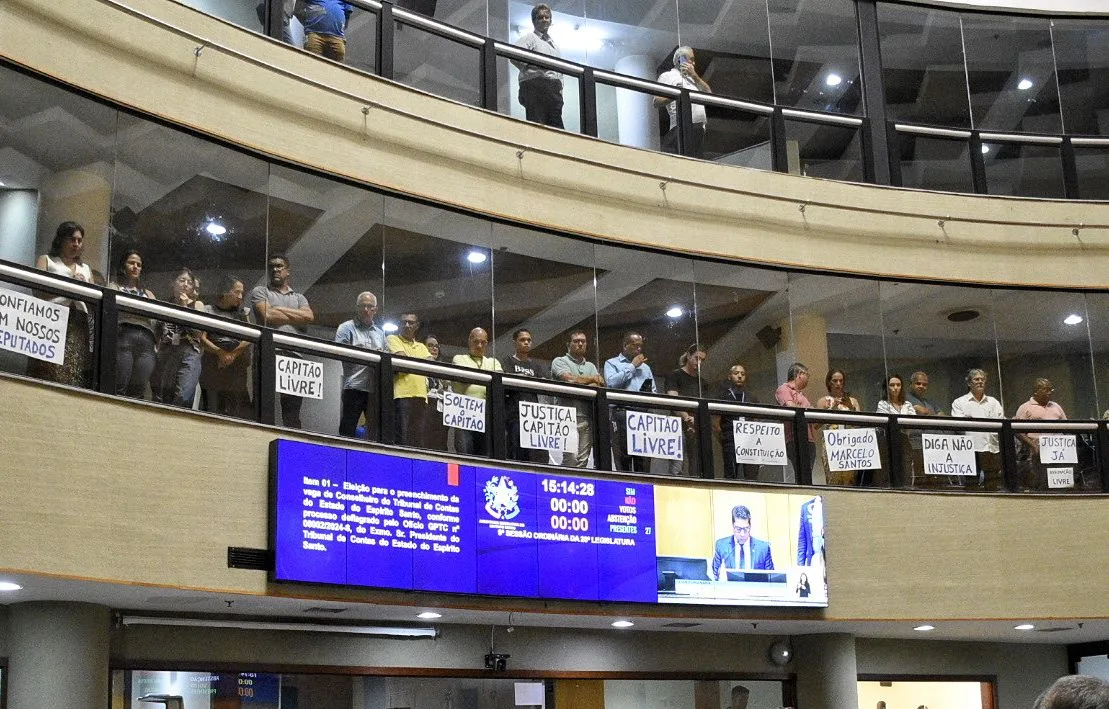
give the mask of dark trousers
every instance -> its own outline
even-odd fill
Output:
[[[748,464],[739,464],[735,462],[735,449],[734,438],[721,436],[721,441],[724,471],[724,478],[731,480],[738,480],[742,474],[742,480],[758,480],[759,468],[761,466]],[[725,424],[730,426],[730,421]]]
[[[648,472],[650,460],[644,457],[629,455],[627,448],[627,428],[626,409],[616,407],[612,412],[613,438],[613,447],[615,451],[614,461],[616,470],[635,472]]]
[[[395,416],[394,420],[395,444],[413,447],[424,447],[422,438],[428,406],[425,399],[413,397],[405,397],[394,400],[394,406]]]
[[[703,148],[705,132],[705,124],[701,123],[693,124],[692,137],[692,144],[688,146],[685,155],[700,159],[704,158],[704,152]],[[679,128],[676,126],[668,131],[663,137],[661,143],[661,148],[663,152],[675,154],[679,154],[679,140],[678,136]]]
[[[341,395],[341,412],[339,428],[339,434],[343,436],[355,436],[359,420],[363,415],[365,418],[365,438],[372,440],[378,440],[378,419],[376,407],[376,399],[369,392],[358,389],[351,389],[343,388]]]
[[[538,77],[520,82],[518,97],[521,104],[525,109],[527,120],[558,128],[564,128],[562,114],[564,105],[561,82],[543,77]]]
[[[279,394],[278,396],[281,413],[282,425],[286,427],[298,429],[302,428],[301,417],[301,410],[303,403],[302,397],[285,394]]]
[[[488,439],[486,434],[467,430],[455,429],[455,452],[460,454],[475,455],[479,455],[483,456],[488,455]]]

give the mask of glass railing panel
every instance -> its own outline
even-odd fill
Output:
[[[772,416],[745,409],[726,392],[719,392],[713,397],[733,409],[715,409],[712,416],[714,435],[714,469],[718,471],[717,477],[730,480],[769,482],[789,482],[789,463],[793,435],[786,435],[793,423],[792,417]]]
[[[1075,145],[1075,157],[1079,197],[1085,200],[1109,200],[1109,145],[1103,146],[1085,146]]]
[[[670,133],[671,124],[665,98],[656,94],[646,85],[640,88],[619,87],[599,79],[596,85],[598,138],[634,147],[677,153],[676,140]]]
[[[1005,476],[1002,469],[1000,422],[970,421],[963,419],[950,419],[948,423],[938,418],[915,417],[904,423],[903,432],[910,445],[911,468],[904,468],[902,474],[902,487],[906,489],[958,492],[997,492],[1005,489]],[[903,459],[903,465],[909,462]]]
[[[1106,135],[1109,131],[1104,116],[1109,104],[1109,94],[1105,87],[1109,85],[1109,58],[1101,51],[1106,25],[1105,19],[1056,18],[1051,20],[1051,31],[1064,128],[1069,134],[1086,135]]]
[[[398,21],[395,27],[394,50],[394,78],[399,82],[432,94],[448,98],[474,106],[481,106],[480,71],[480,49],[456,38],[441,36],[418,27]]]
[[[885,419],[875,416],[872,423],[852,419],[848,422],[828,421],[821,413],[842,414],[846,412],[833,410],[829,412],[814,413],[812,417],[817,461],[813,470],[813,484],[840,487],[888,488],[891,480],[885,425]]]
[[[770,126],[770,116],[764,113],[712,103],[708,103],[705,107],[706,117],[703,145],[703,158],[722,164],[733,165],[765,170],[771,170],[773,166]],[[699,102],[694,100],[694,106],[698,106]]]
[[[1065,197],[1060,146],[1054,143],[1038,144],[992,141],[983,135],[982,151],[988,193],[994,195],[1061,198]]]
[[[931,136],[900,131],[897,136],[899,151],[899,167],[902,186],[921,189],[951,192],[974,193],[974,188],[968,138]]]
[[[677,5],[675,0],[656,2],[652,0],[584,0],[585,20],[571,35],[562,40],[563,45],[585,45],[587,64],[598,68],[645,78],[652,78],[671,66],[671,55],[679,44]]]
[[[788,171],[792,173],[835,180],[862,181],[864,176],[862,160],[862,152],[859,127],[855,126],[787,119],[785,121]]]
[[[1021,491],[1043,493],[1102,492],[1101,461],[1095,424],[1073,424],[1067,427],[1051,427],[1048,422],[1038,421],[1033,422],[1013,421],[1016,468],[1015,475],[1016,488]]]
[[[491,10],[486,0],[469,1],[465,0],[397,0],[395,6],[476,34],[493,36],[488,21]]]
[[[264,20],[265,4],[256,0],[183,0],[183,4],[187,5],[207,14],[218,17],[255,32],[264,32]],[[294,4],[289,0],[289,5]]]
[[[766,0],[739,0],[727,4],[709,0],[678,0],[680,42],[695,49],[698,70],[714,94],[769,104],[773,104],[774,98],[771,57]]]
[[[1048,20],[1039,18],[1009,17],[984,13],[979,15],[964,14],[962,19],[973,126],[982,130],[1058,133],[1062,130],[1054,63]]]
[[[850,0],[824,0],[816,5],[802,0],[781,0],[770,4],[770,32],[773,51],[776,101],[779,105],[802,109],[851,114],[863,114],[862,89],[858,51],[859,41],[854,1]]]
[[[971,126],[962,40],[958,12],[882,2],[877,5],[883,83],[888,120],[967,128]]]
[[[1088,329],[1094,366],[1094,375],[1091,385],[1095,391],[1097,399],[1097,419],[1109,419],[1109,295],[1102,293],[1086,293],[1085,297]]]
[[[377,14],[362,10],[356,10],[351,16],[345,31],[346,37],[346,52],[345,63],[349,66],[368,73],[376,73],[377,31],[379,19]]]

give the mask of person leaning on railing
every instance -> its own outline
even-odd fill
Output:
[[[116,394],[140,399],[144,397],[156,364],[156,343],[153,320],[146,316],[120,311],[118,317],[119,322],[116,353]],[[143,260],[138,250],[129,249],[123,253],[109,287],[132,297],[154,299],[156,295],[142,283]]]

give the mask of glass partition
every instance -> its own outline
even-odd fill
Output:
[[[659,106],[655,100],[657,96],[649,91],[615,86],[598,81],[596,85],[598,137],[628,146],[661,150],[670,127],[670,120],[665,104]],[[675,148],[668,152],[677,152]]]
[[[770,119],[769,115],[708,104],[705,108],[707,117],[703,148],[705,158],[722,164],[735,165],[771,171],[773,164]]]
[[[1064,128],[1068,133],[1082,135],[1106,135],[1109,131],[1104,116],[1109,104],[1109,59],[1103,51],[1106,23],[1105,19],[1081,19],[1057,18],[1050,21],[1052,39]]]
[[[1083,199],[1098,200],[1109,200],[1109,146],[1083,146],[1075,145],[1074,149],[1079,197]]]
[[[982,150],[988,193],[995,195],[1064,198],[1064,190],[1060,146],[1056,144],[1038,144],[992,141],[983,137]]]
[[[775,100],[779,105],[803,109],[852,114],[862,113],[862,89],[858,52],[859,41],[854,2],[850,0],[823,0],[817,4],[796,0],[776,0],[768,4],[774,64]]]
[[[480,49],[455,39],[448,38],[396,20],[394,44],[394,78],[399,82],[426,92],[474,106],[481,106],[480,71]]]
[[[219,17],[235,24],[256,32],[263,32],[265,5],[255,0],[184,0],[183,4],[187,5],[207,14]]]
[[[1089,332],[1094,371],[1094,377],[1090,386],[1094,391],[1097,402],[1098,419],[1109,419],[1109,295],[1101,293],[1087,293],[1085,297],[1088,317],[1087,322]]]
[[[368,73],[376,73],[377,31],[379,19],[377,13],[356,9],[350,18],[345,31],[346,37],[346,52],[345,63],[349,66]]]
[[[954,127],[971,127],[961,28],[958,12],[881,2],[876,5],[882,62],[882,74],[888,120]]]
[[[663,71],[659,67],[671,68],[671,55],[678,45],[678,17],[676,0],[657,2],[650,0],[584,0],[585,21],[579,29],[575,27],[575,36],[570,44],[585,43],[586,49],[587,65],[644,78],[654,69],[652,79]],[[648,74],[641,73],[647,67]]]
[[[714,94],[771,104],[775,101],[768,25],[767,6],[765,0],[740,0],[728,3],[720,3],[713,0],[677,0],[681,43],[695,49],[701,75],[710,86]]]
[[[1061,131],[1059,101],[1051,39],[1047,19],[968,14],[963,16],[963,31],[973,124],[976,128],[987,130],[1056,133]]]
[[[790,173],[838,180],[863,181],[863,169],[859,127],[787,119],[785,120],[787,161]]]
[[[940,191],[974,193],[974,186],[968,139],[937,137],[904,132],[899,132],[897,136],[899,151],[901,186]]]

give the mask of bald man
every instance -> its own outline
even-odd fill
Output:
[[[503,372],[502,367],[495,358],[486,356],[489,340],[488,334],[483,328],[475,327],[468,335],[468,350],[466,354],[455,355],[451,362],[458,366],[490,371]],[[455,433],[455,452],[462,454],[488,456],[488,432],[484,433],[457,429]],[[486,399],[487,391],[484,385],[455,381],[453,385],[454,392],[479,399]]]

